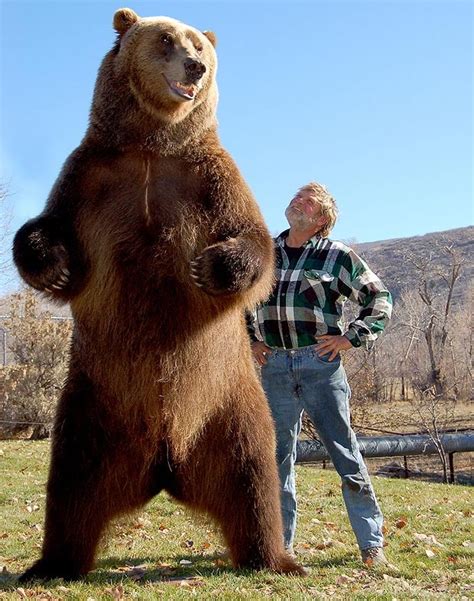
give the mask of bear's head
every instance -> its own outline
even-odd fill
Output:
[[[204,100],[208,101],[210,96],[216,96],[215,83],[217,59],[214,47],[217,40],[212,32],[202,32],[179,21],[165,17],[140,18],[133,10],[125,8],[115,12],[113,23],[118,35],[118,51],[115,58],[115,69],[117,74],[128,81],[132,92],[141,106],[147,111],[171,122],[180,121]]]
[[[202,32],[177,20],[166,17],[153,17],[141,18],[132,9],[122,8],[114,14],[113,24],[118,36],[115,46],[105,57],[98,75],[91,114],[91,134],[104,140],[109,144],[121,146],[146,140],[148,147],[171,148],[175,143],[183,143],[186,137],[193,136],[216,125],[215,117],[218,95],[216,80],[217,58],[215,50],[216,38],[212,32]]]

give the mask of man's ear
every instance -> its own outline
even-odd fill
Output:
[[[319,228],[321,228],[325,227],[328,223],[328,218],[324,216],[320,216],[317,220],[316,223]]]
[[[139,16],[131,9],[127,8],[123,8],[116,11],[114,15],[113,22],[113,26],[121,38],[128,30],[129,30],[131,26],[139,20]]]
[[[214,32],[210,31],[204,31],[203,34],[204,35],[206,36],[213,46],[215,48],[217,44],[217,38]]]

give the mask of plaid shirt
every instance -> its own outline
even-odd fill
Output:
[[[358,318],[350,323],[345,334],[353,346],[369,346],[383,330],[392,310],[391,294],[363,260],[351,249],[340,242],[315,236],[307,242],[301,255],[291,262],[283,248],[289,229],[276,238],[276,249],[277,283],[269,299],[257,307],[253,314],[247,316],[248,331],[252,340],[261,340],[271,347],[291,349],[315,344],[318,335],[339,335],[343,334],[342,315],[343,306],[348,298],[362,307]]]

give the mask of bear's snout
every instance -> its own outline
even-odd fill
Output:
[[[197,60],[191,58],[187,58],[184,63],[184,67],[186,75],[189,79],[195,82],[202,78],[202,77],[206,71],[206,66],[201,62]]]

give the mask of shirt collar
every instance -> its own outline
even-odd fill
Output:
[[[317,234],[312,237],[305,243],[304,248],[310,246],[315,249],[320,243],[323,239]],[[288,228],[279,234],[275,241],[278,246],[283,247],[290,230]]]

